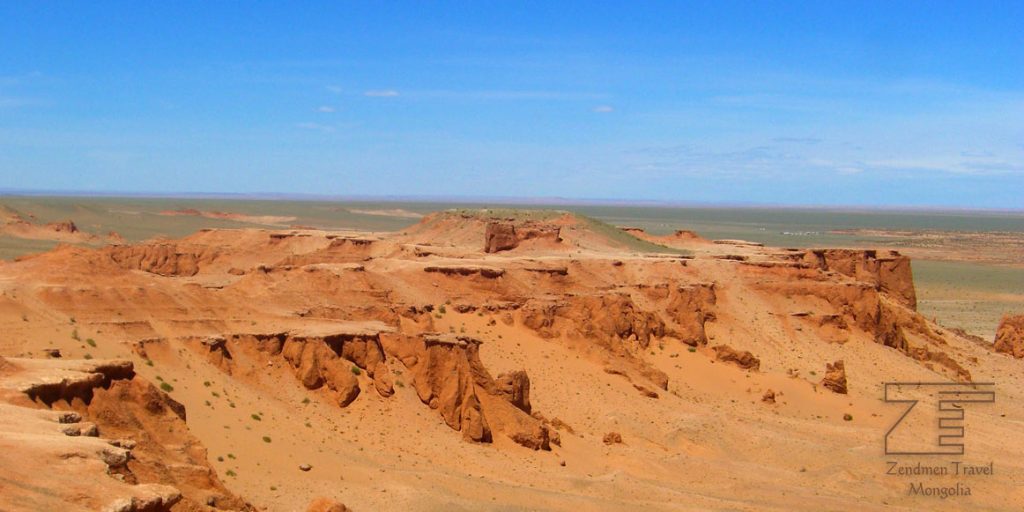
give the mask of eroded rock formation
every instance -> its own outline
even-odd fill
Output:
[[[896,251],[887,251],[881,255],[874,250],[828,249],[816,249],[804,253],[803,261],[821,270],[834,271],[857,280],[870,283],[911,309],[916,309],[916,292],[914,287],[910,259]]]
[[[546,424],[529,415],[529,380],[524,371],[503,375],[496,381],[485,368],[479,358],[480,340],[468,336],[427,334],[423,336],[384,336],[386,351],[395,356],[412,372],[414,387],[421,401],[439,412],[447,425],[461,432],[466,439],[478,442],[490,442],[494,433],[500,433],[528,448],[550,450],[552,435]]]
[[[255,510],[224,487],[206,461],[206,450],[187,432],[184,407],[136,375],[129,361],[0,359],[0,468],[20,468],[0,478],[0,504],[13,510],[60,510],[73,503],[85,510],[129,512],[154,512],[176,510],[204,510],[212,498],[218,510]]]
[[[740,368],[757,371],[760,367],[760,360],[750,352],[737,350],[727,345],[719,345],[712,348],[714,349],[716,359],[729,363],[734,364]]]
[[[1006,315],[1002,318],[997,330],[993,346],[993,349],[997,352],[1009,354],[1018,359],[1024,358],[1024,315]]]
[[[198,251],[181,250],[177,245],[168,243],[157,244],[118,246],[112,246],[104,249],[104,253],[114,262],[123,268],[131,270],[138,270],[169,277],[181,276],[186,277],[193,276],[198,273],[202,264],[213,260],[216,256],[215,252],[206,250]]]
[[[821,381],[822,386],[838,394],[847,394],[848,390],[847,385],[847,381],[844,362],[842,360],[838,360],[833,363],[827,363],[825,376]]]

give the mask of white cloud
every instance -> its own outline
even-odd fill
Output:
[[[335,107],[327,105],[322,105],[317,108],[317,111],[323,113],[332,113],[336,111]]]
[[[364,92],[364,96],[371,97],[397,97],[400,95],[398,91],[389,89],[384,90],[369,90]]]
[[[339,86],[334,85],[330,85],[325,87],[326,90],[334,94],[341,94],[344,90]]]
[[[600,105],[593,108],[593,112],[600,113],[609,113],[614,111],[614,107],[607,105]]]

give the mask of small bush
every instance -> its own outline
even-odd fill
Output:
[[[843,416],[844,421],[851,421],[853,420],[853,416],[850,414],[848,413]]]
[[[351,369],[352,373],[357,376],[361,375],[361,370],[360,368],[356,366],[352,366]]]
[[[209,387],[211,386],[211,382],[209,381],[204,381],[203,384],[205,387]]]
[[[77,329],[73,329],[72,333],[71,334],[71,338],[77,341],[80,341],[79,333],[78,333]]]
[[[257,414],[254,413],[250,415],[252,419],[257,421],[261,421],[263,419]]]
[[[95,340],[91,338],[87,338],[86,341],[86,343],[90,346],[95,348],[97,345]]]
[[[697,351],[695,347],[689,347],[688,350],[689,352],[694,353]]]
[[[150,359],[146,359],[145,364],[148,366],[153,367],[154,365],[153,361]]]
[[[232,469],[231,471],[230,469],[225,472],[226,476],[235,477],[236,475],[236,474]]]
[[[307,397],[302,400],[302,404],[307,404],[311,403],[311,400]]]
[[[166,382],[162,382],[160,385],[160,389],[164,391],[165,392],[172,392],[174,389],[172,385]]]
[[[88,360],[93,359],[93,356],[90,354],[85,354],[82,358]]]
[[[271,438],[268,436],[263,436],[262,439],[265,443],[271,443]]]
[[[446,314],[446,309],[445,305],[440,305],[438,309],[439,313],[443,315],[444,314]]]

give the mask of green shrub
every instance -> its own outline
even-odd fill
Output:
[[[165,392],[172,392],[174,389],[172,385],[166,382],[162,382],[160,385],[160,389],[164,391]]]

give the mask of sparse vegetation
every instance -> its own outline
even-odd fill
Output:
[[[851,421],[853,420],[853,416],[851,414],[847,413],[843,416],[844,421]]]
[[[262,439],[265,443],[271,443],[271,438],[268,436],[263,436]]]
[[[91,338],[87,338],[86,341],[86,343],[90,346],[95,348],[97,345],[96,341],[95,340]]]
[[[358,367],[353,365],[351,368],[352,373],[357,376],[361,375],[361,369]]]
[[[160,389],[164,391],[165,392],[172,392],[175,388],[170,384],[166,382],[162,382],[160,385]]]
[[[225,476],[234,477],[238,475],[232,470],[230,469],[225,472]]]
[[[254,413],[250,415],[252,419],[258,421],[262,421],[261,415]]]
[[[78,332],[76,327],[76,329],[73,329],[72,333],[71,334],[71,338],[77,341],[80,341],[80,337]]]

